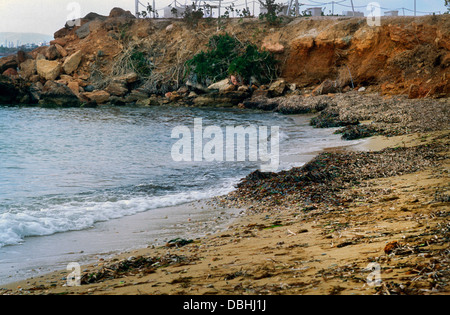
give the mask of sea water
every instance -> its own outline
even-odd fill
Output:
[[[30,276],[42,264],[48,272],[55,265],[50,257],[58,257],[58,264],[65,264],[63,253],[83,253],[87,255],[99,250],[93,246],[95,240],[98,247],[102,247],[102,237],[113,239],[112,234],[121,232],[121,249],[152,242],[161,233],[167,238],[182,236],[180,230],[170,230],[175,221],[164,221],[164,208],[230,193],[240,179],[260,167],[257,161],[198,161],[176,162],[170,154],[176,139],[171,138],[172,130],[178,126],[193,126],[195,118],[202,118],[203,126],[218,126],[223,129],[229,126],[280,126],[280,170],[302,165],[324,148],[350,144],[333,133],[333,129],[315,129],[309,126],[309,116],[286,116],[274,113],[237,109],[206,109],[175,107],[104,107],[85,109],[49,109],[29,107],[0,107],[0,284]],[[151,238],[137,242],[133,235],[138,234],[136,230],[152,230]],[[184,221],[182,206],[170,210],[175,217],[178,213]],[[147,222],[145,227],[137,226],[136,222]],[[141,216],[128,225],[122,223]],[[110,247],[119,245],[111,242]]]

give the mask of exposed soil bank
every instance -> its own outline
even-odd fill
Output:
[[[216,20],[202,19],[195,28],[179,19],[136,19],[126,12],[115,8],[108,17],[91,13],[81,20],[81,27],[63,28],[55,33],[55,39],[49,47],[41,47],[29,54],[23,53],[1,59],[0,66],[0,103],[39,103],[43,106],[94,106],[107,103],[119,105],[132,104],[151,106],[168,103],[199,106],[210,105],[201,94],[212,92],[186,79],[185,75],[185,62],[201,51],[205,50],[210,37],[217,34],[230,34],[242,42],[248,42],[273,53],[279,61],[279,76],[285,81],[281,90],[271,90],[270,86],[256,84],[243,88],[242,93],[235,91],[227,97],[219,96],[220,103],[235,106],[250,96],[263,95],[276,96],[284,93],[307,94],[313,91],[314,95],[349,91],[362,88],[368,92],[378,92],[384,95],[406,95],[410,98],[433,98],[448,97],[450,93],[449,73],[450,57],[450,15],[419,17],[386,17],[381,19],[381,26],[370,27],[364,18],[329,17],[285,19],[280,25],[274,26],[256,19],[225,19],[219,28]],[[216,96],[212,101],[219,102]]]

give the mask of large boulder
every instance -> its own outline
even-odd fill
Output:
[[[82,53],[81,49],[70,56],[66,59],[63,65],[63,69],[66,74],[70,74],[77,70],[82,58]]]
[[[68,86],[52,81],[47,81],[40,96],[39,105],[46,107],[80,107],[81,103],[79,99],[72,91]]]
[[[43,59],[41,59],[36,61],[36,66],[37,72],[41,78],[45,79],[46,80],[55,80],[60,74],[61,70],[61,66],[59,62],[57,61],[51,61]]]

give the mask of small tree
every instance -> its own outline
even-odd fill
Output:
[[[261,5],[268,10],[267,11],[266,13],[260,13],[259,18],[268,22],[272,25],[277,25],[281,23],[281,19],[278,15],[282,10],[283,6],[282,5],[275,2],[277,0],[258,0]]]
[[[197,26],[199,21],[204,17],[204,13],[202,8],[197,8],[197,7],[194,2],[193,4],[192,2],[192,6],[185,11],[182,15],[183,20],[191,27],[193,27]]]

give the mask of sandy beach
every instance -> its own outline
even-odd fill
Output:
[[[223,231],[197,239],[188,245],[152,247],[128,252],[108,260],[101,259],[93,264],[82,266],[81,286],[67,286],[68,271],[64,270],[4,286],[0,294],[46,294],[139,295],[143,294],[196,295],[263,294],[311,294],[315,295],[344,294],[449,294],[448,224],[448,151],[439,151],[439,163],[412,173],[368,180],[343,191],[354,196],[338,207],[315,204],[308,207],[262,207],[255,210],[250,206]],[[348,152],[378,150],[385,148],[402,146],[434,145],[448,149],[448,130],[428,133],[391,137],[377,136],[354,148],[344,148]],[[211,207],[228,201],[218,198],[205,203]],[[378,270],[378,278],[374,278],[374,270]],[[377,284],[372,279],[381,279]]]

